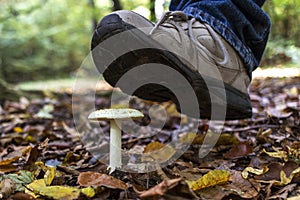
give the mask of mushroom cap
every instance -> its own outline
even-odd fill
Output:
[[[144,117],[143,113],[137,110],[129,108],[123,108],[115,109],[111,108],[113,109],[105,109],[97,110],[91,113],[88,117],[88,119],[93,120],[105,120],[107,121],[115,119],[119,120],[134,119],[139,119]]]

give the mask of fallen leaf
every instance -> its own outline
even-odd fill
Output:
[[[270,169],[267,167],[262,168],[264,169],[256,169],[252,167],[247,167],[243,170],[242,175],[242,177],[245,179],[247,179],[249,175],[249,172],[253,174],[260,175],[261,175],[268,171]]]
[[[282,119],[290,117],[293,113],[294,112],[285,112],[284,110],[280,110],[273,108],[269,108],[267,111],[268,115],[271,117],[275,118]]]
[[[234,192],[230,191],[224,190],[224,188],[218,185],[217,185],[213,187],[204,188],[200,190],[194,192],[200,197],[201,200],[203,199],[216,200],[221,200],[226,199],[225,197],[233,193]]]
[[[77,182],[82,186],[102,186],[113,189],[127,190],[128,188],[128,186],[122,181],[113,177],[108,175],[95,172],[82,172],[78,177],[78,178]]]
[[[0,184],[1,188],[0,199],[7,199],[13,192],[14,194],[14,192],[16,188],[16,184],[10,179],[8,178],[3,179],[0,183],[2,184]]]
[[[190,168],[182,170],[177,169],[179,168],[174,167],[172,170],[172,171],[174,174],[174,176],[178,176],[182,177],[186,180],[197,180],[201,178],[202,176],[201,170],[197,168]]]
[[[267,167],[269,170],[267,172],[260,175],[255,176],[255,179],[264,181],[265,182],[271,182],[275,185],[282,185],[280,186],[286,185],[292,182],[295,177],[296,179],[299,175],[300,177],[300,167],[294,162],[288,162],[284,164],[278,163],[272,163],[267,166]]]
[[[294,142],[291,146],[292,147],[287,146],[288,149],[288,153],[289,157],[290,157],[296,161],[299,162],[300,160],[300,142],[296,142],[298,141]]]
[[[82,192],[84,194],[88,197],[92,197],[96,194],[95,193],[93,188],[87,189],[88,188],[79,189],[75,187],[65,186],[46,186],[44,179],[39,179],[26,186],[28,189],[25,190],[26,193],[31,195],[37,198],[38,197],[42,195],[43,196],[54,199],[59,200],[63,199],[66,200],[73,200],[78,199],[78,198]]]
[[[268,139],[269,137],[272,133],[272,129],[268,128],[270,129],[268,129],[264,131],[262,130],[264,129],[260,129],[257,134],[257,137],[256,137],[258,141],[267,142],[268,142]]]
[[[274,147],[272,148],[276,151],[274,152],[268,152],[264,149],[263,148],[263,152],[267,154],[269,156],[274,158],[278,158],[282,159],[286,162],[288,161],[289,157],[288,158],[288,153],[286,151],[282,151]]]
[[[20,127],[14,127],[13,131],[17,133],[21,133],[25,131]]]
[[[203,142],[203,139],[199,136],[201,135],[193,132],[188,132],[184,134],[179,138],[179,141],[182,143],[189,144],[193,143],[194,144],[200,144],[198,143]]]
[[[224,157],[228,159],[232,159],[234,158],[246,156],[252,153],[253,151],[253,149],[248,142],[241,142],[237,144],[232,147],[228,152],[223,154]]]
[[[229,179],[230,178],[230,174],[228,171],[224,170],[212,170],[196,181],[186,181],[191,189],[195,191],[200,189],[209,187],[217,185],[226,183]]]
[[[230,183],[226,184],[222,186],[223,188],[232,192],[232,194],[235,194],[242,198],[250,199],[254,199],[259,195],[260,189],[260,185],[259,183],[247,180],[242,177],[242,173],[238,171],[230,171]]]
[[[181,114],[177,111],[176,106],[174,103],[166,102],[160,104],[164,110],[168,113],[168,115],[172,116],[181,117]]]
[[[298,88],[296,86],[292,86],[294,87],[287,89],[287,88],[283,90],[287,93],[287,94],[289,97],[294,98],[298,97],[299,93]]]
[[[299,200],[300,199],[300,195],[296,196],[287,198],[287,200]]]
[[[144,151],[142,157],[142,161],[147,161],[161,163],[159,162],[164,162],[170,160],[176,152],[171,146],[157,142],[151,142],[153,143],[149,143],[144,149]]]
[[[18,192],[13,195],[11,196],[10,197],[8,200],[35,200],[37,199],[32,196],[28,194],[22,192]]]
[[[0,161],[0,166],[4,165],[8,165],[15,161],[16,161],[23,156],[29,152],[30,152],[30,150],[34,147],[30,146],[26,146],[28,147],[24,147],[19,150],[14,151],[8,154],[4,159]]]
[[[56,167],[49,166],[45,166],[47,167],[47,170],[44,176],[45,185],[49,186],[49,184],[50,186],[55,176],[56,172]]]
[[[44,105],[42,109],[35,115],[35,117],[47,119],[52,119],[53,117],[54,116],[50,113],[53,112],[54,108],[55,107],[51,104],[48,105]]]
[[[180,178],[176,178],[178,179],[164,180],[159,184],[145,191],[139,191],[135,188],[134,187],[134,191],[138,194],[141,199],[149,199],[153,200],[164,199],[172,199],[176,200],[187,199],[197,199],[196,195],[191,191],[185,182]]]
[[[4,175],[4,177],[11,180],[15,183],[16,189],[16,191],[24,191],[24,185],[31,183],[33,180],[33,174],[31,172],[22,170],[19,173],[21,174],[10,174]]]
[[[179,140],[183,143],[190,143],[197,144],[201,145],[206,137],[210,137],[211,136],[209,135],[214,133],[211,131],[204,134],[199,134],[191,132],[186,133],[181,136]],[[215,146],[228,145],[238,144],[239,142],[239,141],[234,135],[226,133],[222,133],[219,137],[217,142]]]
[[[277,193],[269,197],[269,199],[287,199],[288,195],[288,193],[293,191],[297,185],[298,184],[292,184],[288,185],[276,192]]]
[[[298,168],[293,171],[292,172],[288,177],[284,171],[280,171],[280,181],[278,182],[276,181],[275,183],[279,185],[286,185],[292,182],[293,178],[296,176],[300,176],[300,167]]]
[[[18,168],[18,166],[10,164],[8,165],[0,165],[0,174],[5,173],[13,172],[17,170]]]

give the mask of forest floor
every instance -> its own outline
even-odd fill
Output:
[[[149,110],[155,103],[134,99],[129,103],[133,108],[137,108],[145,114],[144,118],[137,122],[138,126],[133,135],[125,131],[122,137],[122,148],[128,152],[122,163],[127,166],[125,171],[116,171],[109,175],[107,168],[108,156],[109,122],[90,123],[81,111],[86,104],[79,104],[83,101],[87,103],[94,102],[96,108],[109,108],[111,88],[105,84],[99,87],[94,101],[86,96],[82,97],[81,101],[73,97],[70,88],[64,87],[58,91],[44,90],[44,98],[32,99],[21,98],[19,102],[5,102],[0,111],[0,199],[108,199],[212,199],[216,200],[227,199],[287,199],[292,200],[300,198],[300,76],[293,77],[297,72],[292,72],[290,77],[265,77],[260,73],[254,77],[250,89],[250,95],[253,107],[253,118],[244,120],[225,121],[218,141],[208,155],[200,159],[198,155],[199,149],[205,145],[204,138],[215,131],[216,127],[207,120],[197,120],[197,131],[193,132],[179,130],[189,126],[196,121],[180,115],[174,110],[174,105],[168,102],[161,105],[166,111],[162,116],[166,118],[163,128],[153,135],[154,129],[146,128],[150,118]],[[178,145],[170,145],[172,140],[184,144],[192,144],[184,151],[177,150]],[[151,163],[154,170],[145,173],[146,165],[135,165],[131,163]],[[144,173],[134,172],[137,168]],[[172,163],[167,161],[176,157]],[[157,151],[163,147],[166,151]],[[78,119],[76,124],[73,119]]]

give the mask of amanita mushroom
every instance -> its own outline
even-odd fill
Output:
[[[143,113],[137,110],[128,108],[121,108],[119,109],[104,109],[95,111],[91,113],[88,117],[88,119],[93,120],[102,121],[100,120],[109,121],[110,123],[110,157],[108,170],[109,169],[111,174],[116,168],[120,168],[122,165],[121,154],[121,121],[132,119],[134,120],[139,119],[144,117]],[[117,123],[118,120],[120,123]]]

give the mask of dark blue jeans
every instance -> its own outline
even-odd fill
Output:
[[[216,31],[223,36],[226,41],[234,47],[244,61],[249,72],[250,77],[252,71],[256,69],[260,62],[267,42],[270,29],[270,20],[268,16],[261,8],[265,1],[266,0],[172,0],[170,6],[170,11],[180,10],[184,12],[188,15],[210,25]]]

